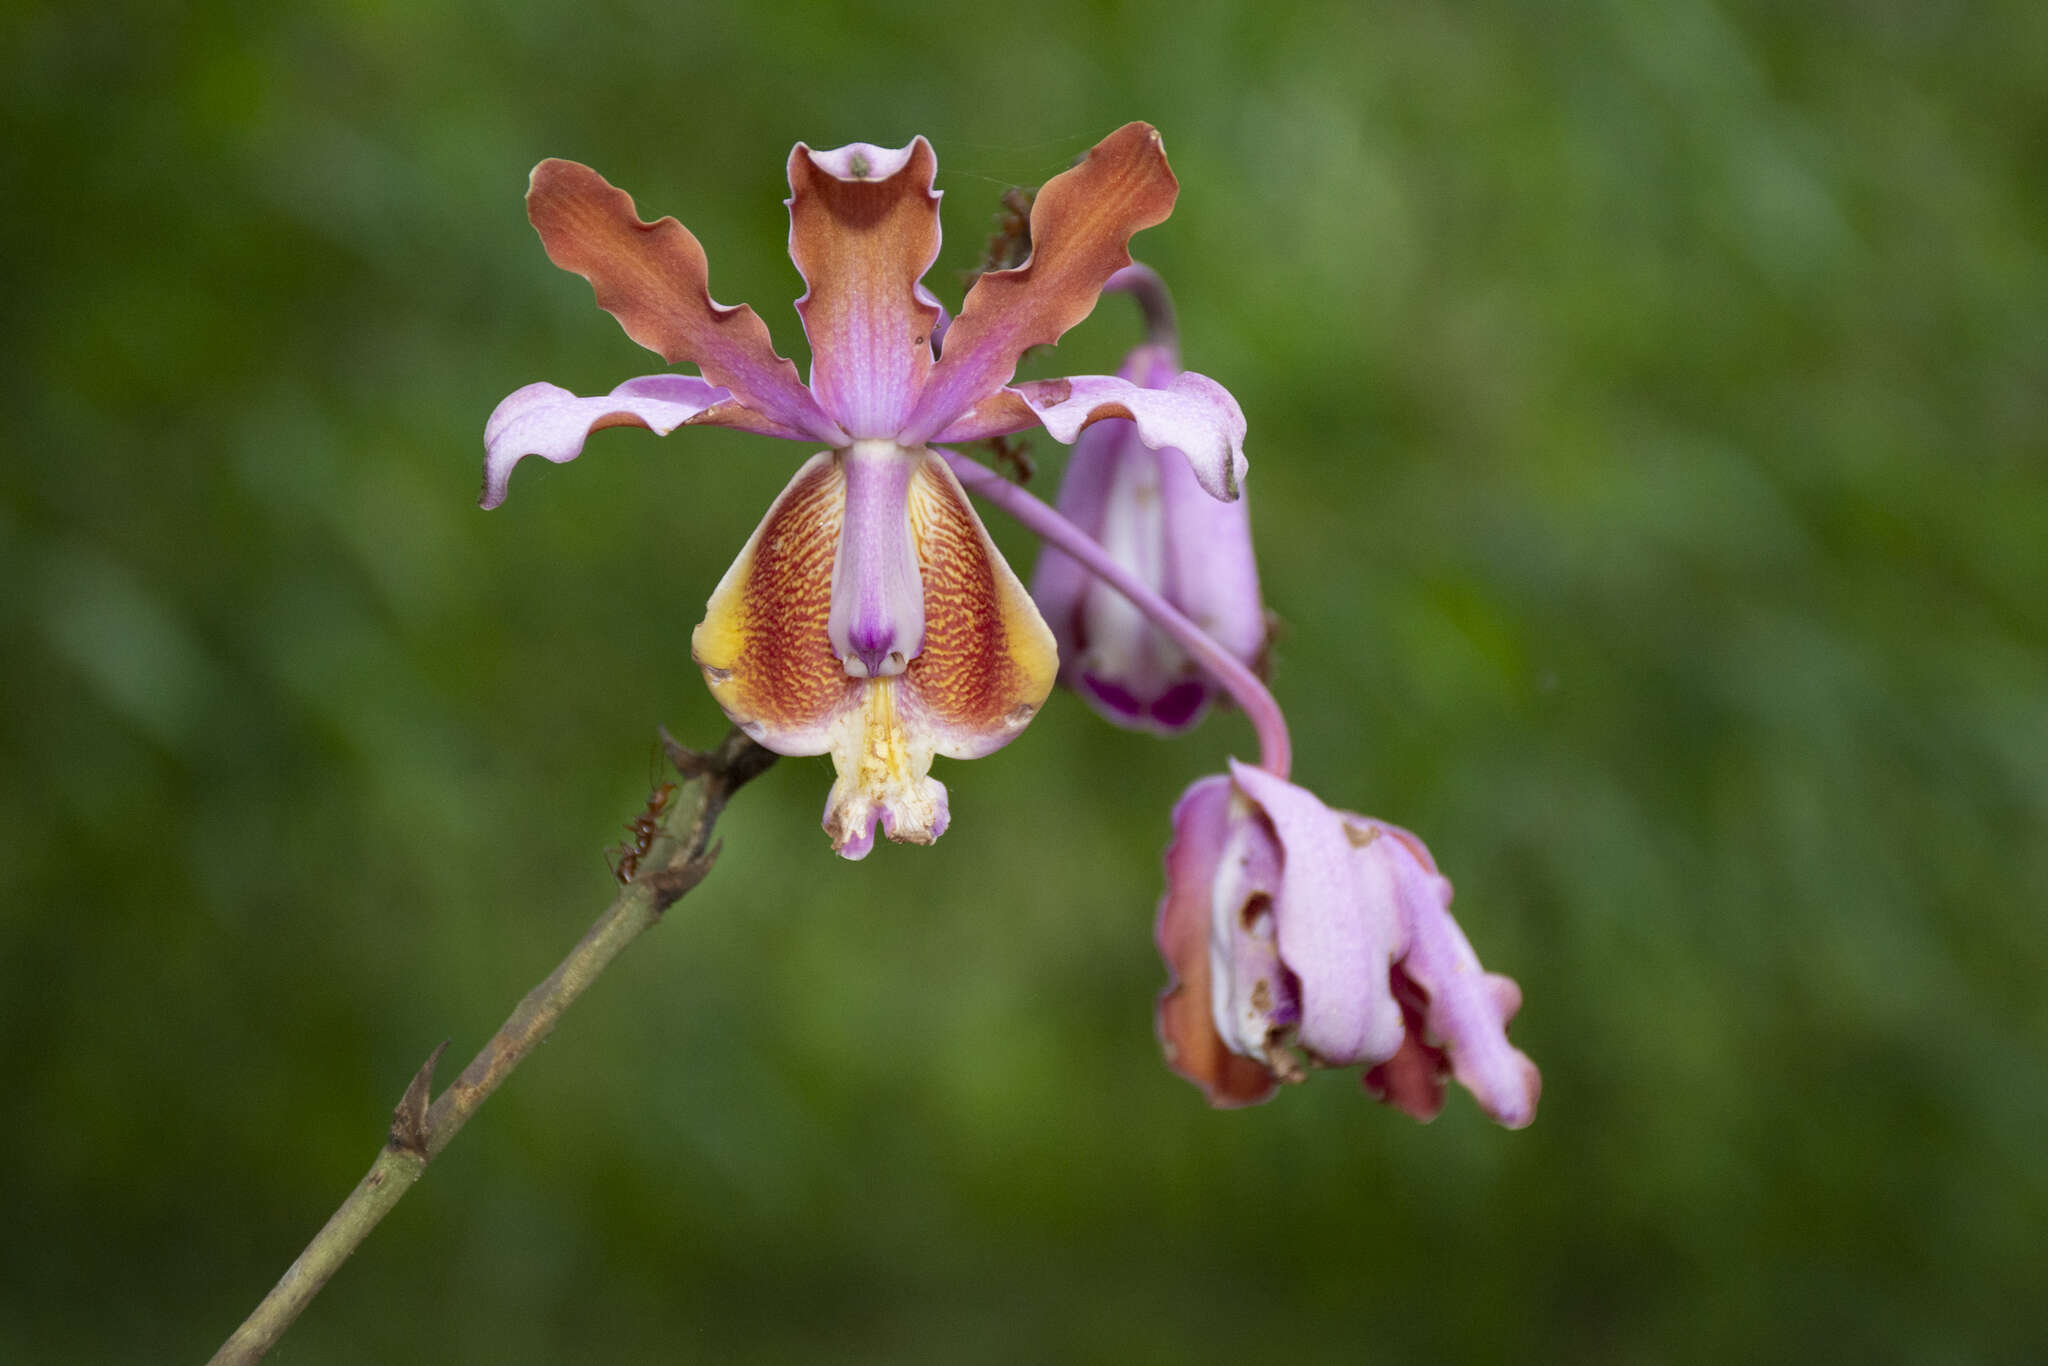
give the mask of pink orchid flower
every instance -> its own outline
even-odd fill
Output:
[[[1057,510],[1242,663],[1257,669],[1269,635],[1253,548],[1247,498],[1219,502],[1200,487],[1185,455],[1171,448],[1151,449],[1133,422],[1112,418],[1094,425],[1077,442],[1060,484]],[[1192,728],[1226,689],[1137,605],[1062,550],[1043,547],[1031,578],[1031,593],[1058,641],[1062,681],[1108,721],[1126,728],[1174,736]],[[1147,339],[1129,353],[1118,375],[1149,390],[1170,390],[1181,373],[1171,297],[1155,272],[1135,264],[1110,279],[1105,291],[1131,294],[1147,317]]]
[[[1174,980],[1160,999],[1156,1023],[1168,1063],[1220,1108],[1254,1104],[1272,1096],[1278,1082],[1300,1080],[1306,1066],[1364,1065],[1367,1089],[1421,1120],[1440,1110],[1446,1075],[1457,1078],[1497,1122],[1515,1129],[1532,1122],[1541,1085],[1537,1069],[1505,1036],[1522,998],[1514,981],[1485,971],[1449,912],[1452,890],[1419,838],[1387,823],[1337,810],[1288,780],[1292,744],[1281,708],[1256,675],[1125,561],[1029,492],[956,455],[948,455],[965,485],[1011,514],[1125,598],[1236,701],[1258,736],[1259,766],[1231,761],[1230,774],[1201,779],[1178,803],[1154,937]]]
[[[1032,256],[1019,268],[981,275],[951,322],[922,281],[940,245],[934,152],[923,137],[895,150],[862,143],[819,152],[798,143],[788,161],[791,258],[808,286],[797,305],[813,350],[807,387],[752,310],[711,301],[704,249],[676,219],[642,222],[628,196],[582,165],[549,159],[533,171],[527,211],[553,262],[584,277],[633,340],[701,375],[662,374],[630,379],[602,397],[578,397],[552,384],[529,384],[504,399],[487,422],[484,508],[502,503],[514,465],[527,454],[559,463],[576,458],[591,431],[629,424],[665,434],[682,425],[712,423],[825,447],[800,467],[716,589],[692,638],[692,654],[725,713],[763,746],[790,755],[831,754],[837,774],[822,822],[839,854],[858,859],[871,849],[877,819],[892,840],[930,843],[948,824],[946,788],[928,775],[934,756],[978,758],[1013,740],[1048,696],[1058,666],[1053,635],[989,538],[938,443],[976,440],[1041,425],[1064,443],[1099,419],[1129,420],[1146,446],[1181,450],[1210,497],[1234,499],[1244,472],[1242,412],[1220,384],[1189,373],[1156,390],[1110,375],[1012,383],[1024,350],[1052,343],[1091,312],[1105,281],[1129,263],[1129,237],[1167,218],[1178,190],[1155,129],[1136,122],[1116,131],[1039,192],[1031,213]]]
[[[1189,789],[1177,807],[1155,937],[1175,979],[1158,1006],[1158,1030],[1170,1064],[1222,1108],[1267,1100],[1280,1081],[1300,1080],[1304,1066],[1364,1065],[1368,1090],[1421,1120],[1441,1110],[1446,1075],[1459,1081],[1495,1121],[1512,1129],[1532,1122],[1541,1088],[1538,1068],[1505,1037],[1522,995],[1511,978],[1485,972],[1449,911],[1452,890],[1419,838],[1384,822],[1331,809],[1307,791],[1265,770],[1233,762],[1229,776],[1204,778]]]

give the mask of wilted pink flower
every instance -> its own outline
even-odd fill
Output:
[[[1032,257],[1020,268],[981,275],[952,322],[921,282],[940,245],[934,152],[922,137],[897,150],[859,143],[824,152],[797,145],[788,161],[791,257],[809,287],[797,304],[813,349],[809,386],[776,351],[755,312],[712,302],[703,248],[674,218],[643,223],[628,196],[582,165],[551,159],[534,169],[527,210],[552,261],[586,278],[629,335],[673,364],[694,363],[702,377],[666,374],[631,379],[604,396],[583,399],[551,384],[526,385],[500,404],[487,423],[484,507],[502,503],[513,466],[525,455],[570,461],[595,429],[632,424],[664,434],[683,424],[711,423],[825,446],[799,469],[714,592],[691,651],[726,714],[762,744],[783,754],[831,754],[837,774],[823,822],[839,853],[857,859],[871,849],[876,819],[892,839],[929,843],[947,826],[946,789],[927,775],[934,756],[977,758],[1014,739],[1050,691],[1057,664],[1053,638],[932,442],[973,440],[1042,425],[1063,443],[1104,417],[1131,420],[1147,445],[1180,449],[1211,497],[1235,498],[1243,470],[1243,414],[1219,384],[1184,374],[1163,391],[1102,375],[1011,384],[1021,353],[1056,339],[1090,312],[1105,281],[1129,263],[1128,238],[1167,217],[1178,189],[1155,130],[1133,122],[1041,190],[1031,212]]]
[[[1533,1120],[1541,1083],[1536,1066],[1506,1040],[1506,1026],[1520,1005],[1520,990],[1508,977],[1485,973],[1449,911],[1452,890],[1418,838],[1389,824],[1331,809],[1305,790],[1263,770],[1232,762],[1230,776],[1204,778],[1189,789],[1176,808],[1156,937],[1174,980],[1158,1005],[1158,1028],[1169,1063],[1220,1107],[1252,1104],[1270,1097],[1277,1081],[1298,1080],[1305,1066],[1364,1066],[1368,1089],[1422,1120],[1441,1109],[1444,1077],[1453,1076],[1505,1127],[1520,1128]]]
[[[1078,440],[1061,482],[1058,511],[1243,664],[1256,666],[1268,638],[1245,498],[1222,502],[1202,490],[1185,455],[1171,448],[1154,449],[1134,422],[1112,418],[1097,423]],[[1060,679],[1115,725],[1175,735],[1192,727],[1223,688],[1131,600],[1058,548],[1043,548],[1032,577],[1032,595],[1059,645]],[[1133,293],[1145,308],[1148,339],[1130,352],[1118,375],[1145,389],[1170,390],[1181,375],[1171,302],[1156,273],[1136,264],[1113,276],[1106,289]]]

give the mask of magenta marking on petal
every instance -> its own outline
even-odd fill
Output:
[[[1141,728],[1148,716],[1148,709],[1145,703],[1128,690],[1111,681],[1083,671],[1077,681],[1084,698],[1097,706],[1097,710],[1109,713],[1111,719],[1131,727]]]
[[[1192,727],[1205,711],[1210,699],[1211,686],[1198,678],[1172,686],[1146,709],[1148,717],[1157,728],[1168,733],[1176,733]]]
[[[918,827],[919,842],[934,842],[946,832],[950,825],[950,805],[948,792],[944,784],[930,779],[931,788],[935,790],[935,813]],[[899,816],[894,806],[885,801],[879,805],[880,822],[885,835],[892,840],[899,839],[901,831]]]

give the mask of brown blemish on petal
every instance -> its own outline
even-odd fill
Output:
[[[1349,845],[1354,848],[1366,848],[1379,837],[1379,832],[1375,827],[1357,825],[1347,821],[1343,826]]]
[[[1426,1124],[1444,1108],[1445,1080],[1451,1070],[1445,1048],[1428,1043],[1424,1035],[1428,996],[1398,965],[1391,970],[1391,987],[1403,1014],[1405,1030],[1401,1044],[1393,1057],[1366,1070],[1362,1082],[1369,1093]]]
[[[1042,406],[1056,406],[1069,400],[1072,393],[1072,382],[1064,378],[1027,382],[1013,387],[1028,393],[1033,401]]]

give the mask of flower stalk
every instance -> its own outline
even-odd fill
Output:
[[[1291,744],[1284,716],[1276,700],[1254,672],[1119,562],[1100,545],[1039,498],[968,457],[949,450],[939,451],[963,487],[997,506],[1049,544],[1066,553],[1127,598],[1222,685],[1252,724],[1260,747],[1259,767],[1279,778],[1287,778],[1291,767]]]
[[[666,909],[698,884],[711,868],[719,850],[709,842],[715,822],[732,793],[771,764],[776,757],[735,730],[712,752],[684,750],[664,733],[663,742],[686,784],[671,804],[637,873],[548,977],[534,987],[451,1085],[429,1104],[433,1070],[446,1043],[433,1052],[407,1089],[396,1111],[388,1140],[368,1172],[259,1305],[211,1359],[211,1366],[239,1366],[260,1360],[482,1104],[549,1034],[562,1016],[631,942],[660,921]]]

